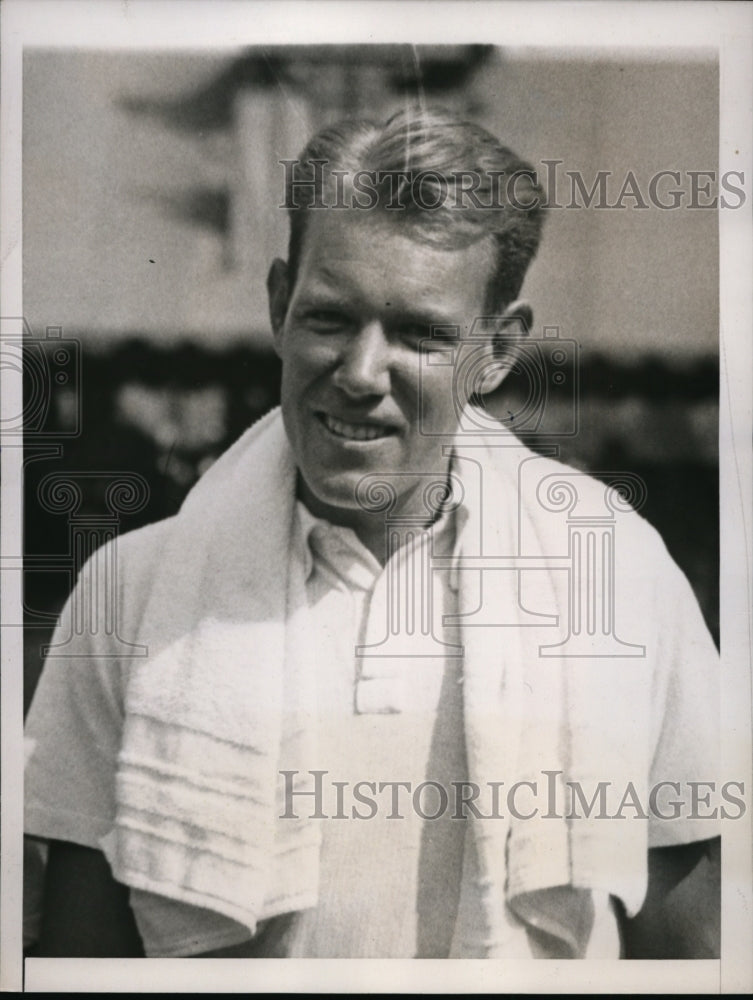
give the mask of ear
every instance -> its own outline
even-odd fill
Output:
[[[267,279],[267,285],[269,312],[274,341],[275,350],[279,353],[279,347],[289,302],[289,283],[287,263],[277,257],[271,265]]]
[[[478,391],[480,395],[486,395],[498,389],[512,368],[519,353],[522,344],[528,336],[533,320],[532,310],[528,302],[523,300],[516,300],[508,305],[500,316],[496,318],[493,352],[494,361],[485,368],[482,383]]]

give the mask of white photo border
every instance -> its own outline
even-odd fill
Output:
[[[563,39],[576,57],[591,51],[661,52],[715,48],[720,63],[720,138],[718,170],[744,172],[747,210],[720,213],[720,359],[721,625],[723,668],[722,771],[751,780],[753,700],[751,696],[751,566],[753,456],[751,452],[753,353],[751,291],[753,264],[750,179],[753,174],[751,45],[753,41],[753,5],[694,3],[445,2],[257,2],[238,0],[4,0],[2,7],[2,315],[24,316],[22,295],[21,124],[23,51],[28,46],[173,50],[236,48],[256,44],[485,42],[512,47],[562,47]],[[372,961],[137,960],[27,959],[25,976],[21,951],[22,709],[22,629],[5,629],[2,638],[2,832],[0,938],[0,988],[7,990],[217,992],[297,991],[504,992],[745,992],[753,989],[753,869],[751,814],[729,825],[724,844],[722,950],[721,961],[664,962]],[[21,551],[21,448],[2,448],[2,552]],[[0,597],[8,619],[21,609],[20,574],[4,573]],[[16,372],[2,371],[3,412],[19,412],[21,385]]]

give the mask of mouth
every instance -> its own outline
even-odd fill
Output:
[[[374,423],[344,421],[325,413],[321,412],[316,415],[325,428],[333,435],[344,440],[363,442],[367,442],[383,440],[398,433],[396,428],[386,425]]]

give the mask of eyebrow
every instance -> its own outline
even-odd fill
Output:
[[[389,321],[398,324],[409,324],[424,327],[428,329],[436,327],[449,328],[462,328],[464,324],[442,313],[432,313],[409,307],[404,309],[395,307],[393,312],[389,314]],[[342,296],[314,291],[299,299],[298,308],[303,310],[320,307],[349,309],[353,308],[352,303]]]
[[[347,295],[347,290],[342,287],[342,276],[323,267],[317,274],[307,290],[301,294],[301,302],[305,304],[314,303],[321,301],[331,301],[335,299],[343,302]]]
[[[317,273],[313,284],[301,297],[298,303],[298,308],[308,308],[320,306],[337,306],[345,309],[353,307],[347,287],[343,287],[341,274],[324,265]],[[427,327],[457,327],[470,326],[472,318],[464,322],[458,323],[456,318],[442,312],[428,312],[419,306],[415,307],[409,305],[404,308],[394,307],[395,320]]]

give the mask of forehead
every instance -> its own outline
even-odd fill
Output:
[[[428,243],[399,213],[371,212],[348,208],[339,210],[331,209],[309,210],[301,255],[298,266],[294,296],[329,293],[395,308],[420,305],[462,314],[483,311],[494,260],[492,239],[486,238],[459,249],[448,249]]]

